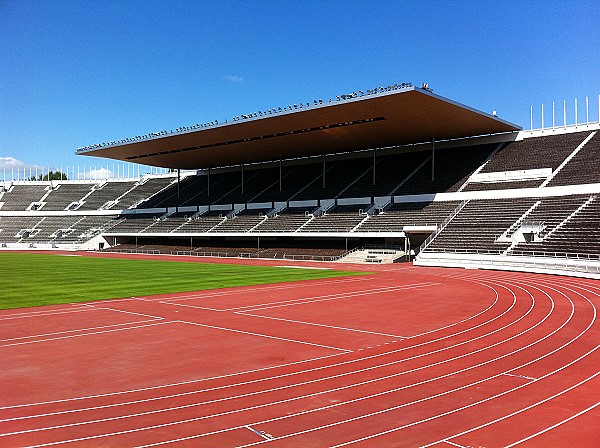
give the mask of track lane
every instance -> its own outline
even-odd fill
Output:
[[[455,282],[478,282],[502,291],[492,306],[482,307],[481,314],[473,313],[471,317],[441,324],[434,329],[393,344],[384,344],[352,353],[231,376],[119,394],[14,408],[0,411],[0,418],[5,411],[40,422],[46,417],[35,417],[46,409],[56,412],[66,412],[55,416],[76,415],[92,415],[100,409],[86,409],[103,406],[100,415],[108,416],[116,409],[121,409],[113,416],[126,416],[136,409],[148,412],[179,406],[187,406],[182,409],[160,412],[178,417],[191,416],[189,423],[173,424],[173,418],[156,420],[157,426],[167,424],[153,430],[140,430],[143,426],[128,426],[133,432],[103,438],[83,439],[76,442],[77,446],[97,446],[99,440],[130,446],[144,440],[150,444],[168,440],[185,439],[175,443],[194,446],[230,446],[242,444],[266,443],[268,439],[261,432],[277,437],[277,430],[245,415],[260,412],[253,409],[243,412],[244,407],[262,406],[271,407],[269,414],[275,419],[289,412],[316,409],[326,401],[338,400],[332,411],[313,411],[323,423],[332,422],[329,415],[339,416],[341,406],[368,392],[386,394],[386,402],[427,403],[434,399],[422,401],[426,389],[438,391],[439,398],[453,396],[459,402],[470,393],[483,397],[519,384],[531,386],[557,361],[550,352],[579,330],[589,316],[591,307],[574,292],[576,288],[597,300],[598,283],[571,281],[564,284],[549,276],[517,275],[513,276],[451,271],[456,275]],[[237,427],[226,426],[231,416],[218,417],[214,415],[225,402],[241,417]],[[559,333],[550,334],[564,321],[569,296],[573,297],[573,316]],[[290,419],[286,423],[290,429],[309,426],[314,420],[312,415],[307,423]],[[471,366],[488,360],[486,365],[454,374],[451,368]],[[214,408],[212,416],[203,413],[204,419],[198,420],[197,408],[204,406]],[[273,441],[286,446],[298,446],[294,436]],[[493,379],[489,375],[498,372],[501,366],[517,367]],[[477,390],[478,385],[468,386],[487,374],[489,378],[480,384],[486,384],[485,390]],[[334,389],[354,384],[359,379],[373,382],[333,392]],[[535,344],[508,356],[505,347],[522,348],[537,340]],[[428,278],[446,279],[449,271],[440,269],[438,278],[428,273]],[[385,419],[373,418],[372,425],[389,426]],[[585,365],[593,370],[595,363],[582,359],[578,367]],[[414,404],[406,407],[416,406],[426,416],[428,405]],[[354,406],[347,414],[361,417],[361,411]],[[377,412],[377,399],[369,403],[370,412]],[[301,388],[305,395],[317,394],[318,400],[297,394]],[[398,369],[398,365],[419,369],[412,372]],[[86,419],[68,417],[65,422],[80,422]],[[276,402],[293,399],[294,405],[290,408],[288,402],[276,405]],[[565,425],[575,425],[565,412]],[[596,392],[597,383],[593,383],[587,391]],[[435,406],[449,406],[443,398]],[[584,350],[579,346],[568,358]],[[278,430],[281,421],[277,420],[271,424]],[[513,292],[514,305],[507,302]],[[220,431],[212,437],[206,433],[212,431]],[[553,311],[550,298],[557,301]],[[336,372],[343,376],[328,379]],[[302,439],[319,444],[318,439]],[[478,349],[491,346],[486,353]],[[206,437],[198,437],[200,428]],[[551,385],[541,392],[549,393]],[[535,306],[531,307],[531,299],[535,299]],[[549,317],[543,320],[544,310]],[[392,443],[395,435],[386,440]],[[386,362],[400,362],[385,366]],[[393,393],[393,388],[404,388]],[[538,361],[532,361],[536,357],[543,357]],[[419,379],[426,381],[418,386]],[[450,359],[461,356],[455,362]],[[365,426],[357,425],[365,432]]]

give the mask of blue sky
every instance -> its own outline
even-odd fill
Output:
[[[540,105],[567,100],[569,121],[574,121],[574,98],[579,98],[580,119],[584,115],[585,96],[590,96],[591,119],[598,120],[598,97],[600,85],[600,0],[526,1],[339,1],[124,1],[0,0],[0,168],[17,162],[29,166],[99,165],[113,162],[73,155],[77,147],[238,115],[242,113],[394,83],[428,83],[436,93],[486,112],[496,111],[500,117],[529,129],[529,107],[533,103],[538,127]]]

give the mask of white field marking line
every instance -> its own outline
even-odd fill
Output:
[[[155,303],[187,308],[199,309],[207,311],[222,312],[226,311],[227,310],[218,309],[207,307],[178,303],[170,301],[166,300],[168,301],[164,301],[152,302]]]
[[[528,408],[514,412],[513,414],[512,414],[485,424],[456,435],[449,437],[451,438],[458,437],[473,431],[495,423],[518,413],[522,412]],[[593,303],[587,297],[580,293],[572,289],[562,286],[564,288],[586,299],[594,309],[594,316],[596,312],[596,309]],[[589,292],[597,296],[600,295],[591,291],[590,291],[584,287],[577,285],[573,286],[580,289]],[[508,446],[513,446],[526,440],[545,431],[539,433],[522,440],[513,444]],[[566,421],[576,417],[573,416],[568,419],[564,421]],[[595,349],[600,348],[600,345],[597,345]],[[550,282],[555,285],[556,282]],[[600,404],[598,402],[594,407]],[[553,427],[546,429],[548,430],[553,428]],[[549,289],[554,289],[553,287]],[[553,396],[549,398],[554,398]],[[558,425],[554,425],[554,427],[556,426]],[[533,380],[536,381],[538,380]]]
[[[82,328],[71,330],[67,330],[55,332],[32,335],[13,338],[1,339],[0,338],[0,342],[6,342],[10,341],[28,339],[46,336],[58,335],[59,334],[65,334],[93,330],[105,328],[115,327],[150,322],[158,320],[156,319],[151,320],[146,320],[129,322],[99,326]]]
[[[412,426],[439,418],[486,402],[528,386],[557,373],[572,365],[600,348],[600,345],[597,346],[587,352],[569,363],[532,381],[479,401],[447,412],[405,425],[358,439],[337,445],[330,448],[337,448],[384,435]],[[565,393],[575,388],[599,375],[600,371],[572,386],[529,406],[494,420],[438,441],[422,446],[421,448],[432,446],[444,440],[457,437],[506,419],[539,405]],[[548,356],[562,349],[576,340],[589,330],[596,321],[597,311],[593,303],[586,297],[576,291],[572,291],[579,295],[588,301],[592,307],[593,311],[593,318],[587,327],[578,335],[570,341],[543,356],[544,357]],[[565,294],[557,290],[546,285],[540,284],[547,288],[551,289],[566,297],[571,302],[572,308],[571,318],[574,314],[575,306],[571,299]],[[528,362],[522,366],[508,371],[510,373],[538,360]]]
[[[0,410],[23,408],[52,404],[79,401],[110,396],[117,396],[154,390],[191,384],[232,377],[302,364],[340,356],[344,353],[335,353],[333,354],[278,365],[222,375],[206,378],[199,379],[166,384],[162,385],[101,394],[38,402],[7,406],[0,406]],[[117,406],[140,402],[151,401],[203,392],[205,390],[198,390],[185,393],[161,396],[153,398],[94,407],[80,409],[85,410]],[[248,384],[288,376],[293,374],[284,374],[286,375],[274,376],[252,381],[205,389],[208,391]],[[70,412],[78,412],[78,410],[64,411],[65,413]],[[43,413],[41,416],[47,415]]]
[[[465,446],[454,443],[448,440],[445,440],[442,442],[456,447],[463,448],[467,448],[469,447],[465,447]]]
[[[536,378],[528,376],[522,375],[512,374],[508,374],[507,372],[506,376],[509,376],[524,379],[531,380],[535,380]]]
[[[316,430],[334,426],[345,423],[357,420],[374,415],[379,414],[407,406],[413,404],[425,401],[463,389],[476,385],[500,376],[505,372],[503,372],[493,376],[461,387],[428,397],[421,399],[385,410],[378,411],[367,415],[356,417],[348,420],[327,425],[320,427],[302,431],[298,433],[281,436],[274,439],[277,440],[309,432],[312,432]],[[234,427],[229,429],[219,430],[199,435],[190,436],[178,439],[160,442],[155,443],[138,447],[139,448],[168,444],[180,441],[193,439],[237,429],[240,427]],[[514,369],[508,370],[509,371],[515,370],[521,368],[525,365],[530,364],[550,355],[552,353],[560,350],[573,342],[586,332],[593,324],[595,320],[595,312],[594,314],[594,318],[587,328],[583,330],[580,334],[567,343],[551,352],[544,355],[521,366],[519,366]],[[466,406],[437,416],[431,417],[420,422],[415,422],[405,426],[407,427],[415,425],[419,423],[431,420],[447,414],[452,413],[477,404],[478,403],[473,403]],[[555,373],[573,364],[596,350],[599,347],[596,347],[572,362],[554,371],[549,373],[540,379]],[[284,416],[258,422],[250,423],[253,425],[258,425],[291,417],[289,416]],[[496,396],[500,396],[531,384],[533,383],[529,383],[517,387],[512,390],[506,391]],[[348,404],[346,403],[339,403],[324,407],[323,409],[335,407],[344,404]],[[256,442],[241,446],[246,447],[257,445],[264,442]],[[295,415],[300,415],[310,413],[317,410],[309,410],[301,412]],[[496,397],[490,397],[480,402],[488,401]],[[551,335],[548,335],[542,339],[545,339]],[[359,400],[351,400],[350,402],[357,401]],[[567,322],[571,319],[572,315],[571,316]],[[574,305],[572,310],[574,312]],[[522,348],[516,351],[524,349]],[[137,431],[136,429],[131,431]],[[555,332],[559,330],[558,328]]]
[[[84,409],[83,410],[117,406],[147,401],[151,401],[209,391],[234,387],[293,376],[316,371],[323,370],[386,356],[421,346],[424,346],[445,339],[452,337],[454,335],[449,335],[438,339],[391,351],[342,362],[285,374],[272,376],[250,381],[235,383],[228,385],[204,389],[183,393],[163,396],[147,399],[120,403]],[[202,379],[137,389],[126,391],[103,394],[44,402],[1,407],[0,410],[73,401],[138,392],[213,380],[262,371],[319,360],[341,355],[340,353],[327,356],[270,367]],[[513,302],[511,306],[501,314],[490,320],[469,329],[463,330],[455,335],[464,333],[485,325],[499,318],[510,311],[515,305],[516,297],[513,292]],[[404,361],[400,360],[383,364],[378,364],[377,366],[354,371],[358,372],[394,364]],[[419,356],[424,356],[428,354],[446,350],[472,341],[471,340],[432,352],[427,353]],[[492,286],[484,285],[494,291],[496,296],[496,302],[498,299],[498,293]],[[77,412],[77,410],[63,412]],[[414,359],[414,357],[405,359],[408,360]],[[499,285],[503,288],[509,290],[506,287]],[[351,374],[354,372],[349,372],[345,374]],[[339,375],[328,377],[333,378]],[[493,333],[489,333],[483,337]]]
[[[34,403],[29,403],[11,406],[0,407],[0,409],[9,409],[56,403],[75,401],[90,399],[109,396],[117,396],[126,394],[177,386],[214,380],[281,368],[329,358],[341,355],[339,353],[330,355],[263,368],[245,371],[201,379],[173,383],[162,385],[116,392],[56,400]],[[341,366],[342,365],[394,354],[411,348],[425,345],[451,337],[454,335],[449,335],[442,338],[400,349],[391,351],[381,354],[372,355],[358,359],[296,372],[288,374],[274,376],[265,378],[264,381],[289,376]],[[457,335],[471,330],[492,322],[508,312],[515,305],[513,300],[513,305],[503,313],[493,319],[471,328],[457,333]],[[474,280],[469,280],[491,289],[495,292],[496,299],[493,305],[497,303],[498,299],[498,293],[493,287]],[[246,384],[243,382],[223,387],[231,387]],[[245,382],[250,384],[256,381]],[[488,310],[484,310],[481,314]]]
[[[555,424],[538,432],[518,441],[506,446],[505,448],[511,448],[517,445],[527,441],[549,431],[570,421],[599,406],[600,406],[600,401],[574,415]]]
[[[295,299],[288,301],[280,302],[278,305],[276,301],[272,304],[266,304],[266,306],[254,305],[236,308],[232,308],[225,311],[242,310],[250,311],[250,312],[282,307],[308,304],[326,301],[345,299],[363,296],[414,289],[438,285],[441,283],[427,283],[425,284],[420,284],[401,286],[378,288],[371,290],[366,290],[347,293],[342,293],[330,295],[308,297],[310,298]]]
[[[347,353],[351,353],[353,350],[346,349],[303,341],[292,339],[257,333],[240,330],[229,328],[216,326],[181,320],[171,321],[181,323],[197,326],[214,329],[238,333],[249,335],[290,342],[330,349],[341,351]]]
[[[486,350],[492,347],[500,345],[529,331],[542,323],[548,318],[551,312],[543,320],[534,326],[510,338],[475,351],[429,365],[423,366],[410,370],[374,379],[306,395],[250,407],[201,417],[180,422],[164,424],[159,426],[166,426],[193,421],[207,419],[213,417],[227,415],[245,411],[298,400],[316,396],[335,391],[343,390],[399,376],[449,362],[450,361],[470,356],[474,353]],[[192,404],[184,405],[176,407],[133,414],[107,418],[91,421],[67,424],[53,427],[24,430],[17,433],[11,433],[6,435],[16,434],[69,427],[109,421],[151,414],[202,405],[265,393],[318,382],[325,380],[323,379],[318,379],[300,383],[266,390]],[[469,370],[494,362],[538,343],[551,335],[548,335],[540,340],[510,353],[504,355],[470,367],[446,374],[442,376],[426,380],[368,396],[341,403],[324,407],[323,409],[340,406],[348,403],[367,399],[428,383]],[[426,356],[428,354],[422,354],[408,359],[362,369],[362,370],[335,375],[324,379],[329,379],[346,376],[359,372],[371,370],[388,365],[397,364],[401,362]],[[321,409],[308,410],[297,414],[300,415],[306,413],[314,412]],[[143,428],[126,431],[131,432],[143,430]],[[105,435],[99,435],[91,438],[101,437],[105,437]],[[14,420],[23,419],[28,417],[14,418]],[[534,299],[531,293],[528,293],[533,301]],[[239,429],[242,427],[237,427],[230,430]],[[4,421],[13,420],[13,419],[2,420]],[[218,432],[223,432],[228,430],[222,430]],[[551,297],[546,294],[551,299]]]
[[[422,286],[419,284],[410,287],[398,286],[392,286],[377,288],[370,290],[365,290],[332,294],[317,296],[307,297],[267,303],[249,305],[238,307],[217,309],[195,305],[188,305],[171,301],[160,301],[159,303],[177,306],[193,308],[219,312],[238,311],[254,311],[287,306],[315,303],[332,300],[352,298],[360,296],[390,292],[418,287],[432,286],[428,284]]]
[[[469,317],[445,326],[441,327],[425,332],[405,337],[407,339],[411,339],[423,336],[437,332],[460,324],[479,316],[487,312],[493,308],[497,304],[498,300],[498,294],[496,293],[495,299],[490,306],[479,312]],[[487,287],[495,291],[495,290],[488,285],[474,280],[469,280],[474,283],[478,283],[479,285]],[[487,283],[494,284],[500,285],[497,283],[489,282]]]
[[[52,338],[48,338],[31,341],[16,342],[9,344],[4,344],[0,345],[0,348],[10,347],[14,346],[23,345],[35,344],[39,343],[52,341],[66,339],[70,339],[80,337],[84,337],[99,334],[116,332],[121,331],[127,331],[135,329],[158,325],[174,323],[176,321],[162,321],[160,322],[153,323],[142,325],[135,325],[130,327],[113,329],[109,330],[97,331],[90,332],[66,336],[61,336]]]
[[[110,311],[129,314],[156,319],[164,320],[165,318],[164,317],[145,314],[128,311],[111,308],[95,305],[86,304],[86,305],[95,309],[109,310]]]
[[[518,386],[482,400],[439,414],[391,429],[333,446],[330,448],[338,448],[385,435],[410,427],[423,423],[473,407],[500,397],[532,384],[551,375],[555,374],[598,349],[600,347],[595,348],[568,364],[539,378],[538,380]],[[406,406],[406,404],[402,405],[343,421],[299,432],[294,434],[290,434],[277,438],[277,440],[294,436],[330,427],[336,426],[393,410]],[[499,421],[510,417],[565,393],[598,376],[599,372],[570,387],[541,401],[496,420]],[[428,445],[424,445],[422,448],[427,447],[444,441],[440,440]],[[420,402],[433,398],[428,396],[426,399],[418,400],[415,402]],[[242,446],[246,447],[256,445],[257,443],[244,445]],[[466,432],[474,430],[475,428]]]
[[[370,290],[365,290],[332,294],[300,298],[268,303],[250,305],[238,307],[217,309],[213,308],[177,303],[173,301],[161,301],[160,303],[172,305],[220,312],[237,311],[255,311],[288,306],[307,304],[333,300],[352,298],[367,295],[372,295],[429,286],[438,285],[441,283],[435,283],[433,284],[420,284],[404,286],[392,286],[377,288]]]
[[[263,431],[261,432],[256,430],[249,425],[246,425],[245,427],[257,435],[267,440],[272,440],[274,437],[271,435]]]
[[[317,302],[325,300],[331,300],[349,298],[361,295],[375,294],[383,292],[391,292],[403,289],[411,289],[408,287],[440,285],[438,283],[432,284],[426,283],[420,284],[381,287],[372,289],[346,292],[308,297],[303,297],[295,299],[274,302],[249,305],[237,307],[216,309],[199,306],[187,305],[176,303],[173,301],[161,301],[161,303],[167,303],[172,305],[203,309],[222,312],[231,311],[239,311],[246,310],[253,311],[282,306],[293,305],[302,302],[299,304]]]
[[[75,409],[63,411],[4,419],[0,420],[2,422],[42,417],[109,408],[154,401],[202,393],[272,380],[327,368],[328,366],[319,368],[293,373],[270,377],[244,382],[209,388],[200,390],[162,396],[139,400],[92,407]],[[421,357],[431,353],[424,354],[405,359],[356,370],[313,380],[301,382],[270,389],[212,400],[184,405],[174,408],[164,408],[149,413],[155,413],[208,404],[256,395],[264,393],[287,389],[356,374],[396,364]],[[364,384],[387,379],[447,362],[446,360],[438,363],[425,366],[398,374],[394,374],[372,380]],[[119,417],[115,417],[115,419],[135,416],[138,414],[132,414]],[[373,355],[362,359],[364,360],[375,357]],[[363,385],[363,383],[355,383],[354,386],[358,386]],[[450,359],[449,361],[463,357],[464,355],[459,357]],[[325,392],[331,392],[339,389],[333,389]],[[344,362],[336,364],[339,365],[347,364]],[[462,343],[447,348],[452,348]],[[298,398],[307,398],[302,396]],[[393,352],[401,351],[397,350]]]
[[[134,297],[130,297],[126,298],[112,299],[99,300],[95,300],[88,302],[84,302],[80,304],[84,305],[92,305],[101,304],[112,303],[125,302],[134,300]]]
[[[284,268],[303,269],[323,270],[330,270],[334,269],[331,267],[319,267],[299,266],[285,265],[281,265],[279,266],[273,266],[279,268]]]
[[[43,313],[60,312],[64,312],[64,308],[68,307],[72,308],[82,307],[82,303],[77,303],[73,302],[73,303],[58,304],[35,307],[25,308],[26,311],[19,311],[19,309],[10,309],[2,310],[1,313],[7,315],[3,317],[8,317],[22,315],[33,315]],[[47,307],[52,307],[52,309],[47,309]]]
[[[66,314],[82,312],[89,312],[91,309],[82,307],[83,308],[72,309],[63,311],[51,312],[24,313],[16,315],[9,317],[0,317],[0,320],[10,320],[31,318],[54,315]]]
[[[562,391],[533,404],[479,426],[452,436],[449,438],[454,438],[496,423],[509,418],[533,408],[558,397],[593,379],[600,374],[600,371],[568,388],[563,390]],[[514,446],[547,431],[552,429],[557,426],[576,417],[586,411],[600,405],[600,402],[591,407],[575,415],[574,415],[562,422],[528,437],[505,447],[506,448]],[[420,447],[425,448],[435,445],[441,441],[437,441]],[[596,347],[583,356],[585,356],[598,349],[598,347]],[[532,383],[529,383],[518,387],[524,387]],[[468,407],[479,403],[474,403],[465,407]],[[511,390],[504,392],[506,393],[513,392]],[[456,412],[456,410],[453,410],[448,413]],[[357,440],[350,443],[354,443],[361,440]],[[487,400],[496,397],[491,397],[485,400]]]
[[[561,281],[555,280],[557,281],[551,281],[547,283],[552,284],[555,286],[561,287],[565,287],[565,285],[572,287],[581,289],[591,293],[597,296],[600,296],[600,286],[592,285],[585,283],[583,285],[574,283],[575,282],[569,281]],[[599,292],[595,292],[586,288],[590,288],[598,291]]]
[[[190,295],[180,296],[163,297],[152,299],[147,298],[153,296],[148,296],[136,297],[151,301],[163,300],[176,301],[191,300],[217,297],[252,292],[269,291],[274,289],[278,290],[287,289],[302,288],[333,284],[356,282],[376,279],[376,277],[370,276],[361,276],[354,278],[342,278],[335,280],[311,282],[313,281],[302,282],[297,284],[272,284],[255,287],[235,287],[225,290],[221,289],[213,290],[209,290],[204,293],[191,293]]]
[[[235,312],[234,314],[253,317],[287,322],[306,325],[315,326],[347,331],[376,335],[396,338],[401,339],[406,339],[406,337],[401,336],[397,335],[377,332],[344,327],[323,324],[308,322],[294,320],[290,319],[280,318],[273,317],[260,315],[241,311],[243,312]]]

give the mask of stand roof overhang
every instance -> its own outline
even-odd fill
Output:
[[[411,87],[306,107],[286,112],[215,125],[209,127],[173,133],[150,138],[78,150],[77,154],[100,157],[166,168],[196,169],[354,151],[426,142],[434,140],[445,140],[518,131],[520,127],[498,118],[434,94],[424,89]]]

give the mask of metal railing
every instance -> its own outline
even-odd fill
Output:
[[[419,253],[425,250],[427,247],[440,232],[448,225],[450,221],[456,217],[465,206],[469,203],[469,198],[460,203],[446,218],[437,228],[435,231],[430,234],[428,238],[426,238],[419,248]]]
[[[509,255],[502,255],[488,251],[483,251],[479,253],[468,253],[462,252],[463,256],[458,259],[454,259],[444,255],[450,252],[429,252],[419,259],[420,263],[444,266],[454,266],[459,265],[463,267],[467,266],[486,267],[496,269],[506,269],[518,271],[534,270],[534,272],[565,273],[572,273],[600,275],[600,255],[592,254],[569,254],[558,252],[533,252],[515,256]],[[458,254],[459,252],[452,252]]]
[[[161,254],[161,250],[151,249],[116,249],[109,248],[105,249],[99,249],[100,252],[109,253],[119,253],[140,254],[149,254],[154,255]]]
[[[526,257],[549,258],[580,260],[600,261],[600,255],[598,254],[570,253],[566,252],[531,251],[516,251],[504,256],[509,257]],[[429,254],[434,255],[435,253],[456,254],[492,255],[504,255],[504,250],[468,249],[460,249],[436,248],[435,251],[429,252]]]
[[[245,253],[211,252],[184,251],[178,251],[170,253],[173,255],[202,257],[221,258],[232,258],[275,259],[283,259],[299,261],[336,261],[346,254],[338,256],[312,255],[300,255],[283,253],[280,255],[278,254],[268,257],[259,253]]]

